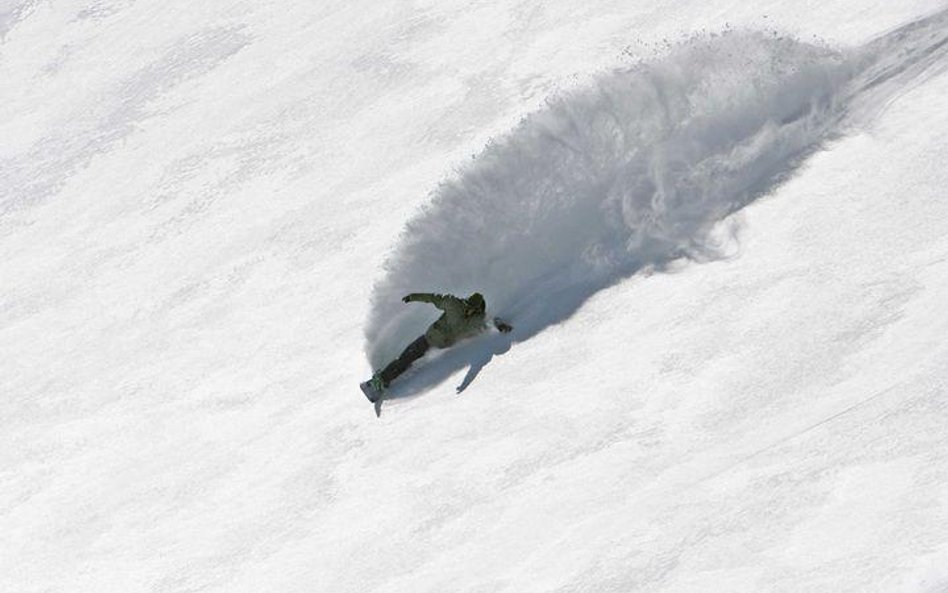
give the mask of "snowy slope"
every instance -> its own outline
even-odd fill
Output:
[[[173,2],[16,0],[0,7],[0,591],[828,591],[948,591],[948,234],[946,16],[901,30],[947,8],[941,2],[822,1],[817,3],[575,2]],[[573,265],[552,287],[581,287],[554,310],[507,306],[521,332],[513,345],[488,340],[435,360],[376,418],[355,386],[368,375],[381,311],[402,311],[392,273],[447,270],[417,265],[403,228],[411,220],[427,220],[425,240],[444,256],[458,221],[442,211],[444,180],[465,190],[472,171],[507,171],[505,147],[530,113],[579,105],[606,76],[633,63],[685,74],[681,88],[700,88],[710,70],[695,66],[710,33],[731,30],[723,39],[756,39],[747,28],[845,68],[821,96],[832,97],[797,145],[761,152],[778,158],[727,190],[674,245],[713,245],[694,260],[676,259],[678,250],[586,277],[588,259],[540,259],[526,235],[512,276],[543,260],[548,278]],[[727,105],[783,105],[801,61],[770,63],[756,41],[723,48],[761,66],[721,96]],[[627,130],[685,130],[670,108],[668,121],[626,115]],[[792,82],[770,103],[754,102],[754,92],[776,80],[767,72],[788,72]],[[460,397],[454,393],[471,361],[484,366]],[[761,148],[758,132],[727,135],[737,146]],[[691,160],[686,165],[661,179],[702,179]],[[732,120],[767,127],[771,118],[747,111]],[[599,218],[571,227],[566,215],[561,236],[575,238]],[[401,317],[399,333],[424,329],[424,319]],[[523,188],[549,177],[523,168]],[[533,295],[496,293],[496,307]],[[526,228],[552,230],[539,216]]]

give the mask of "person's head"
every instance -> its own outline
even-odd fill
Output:
[[[482,315],[485,313],[486,303],[483,296],[479,293],[475,292],[466,299],[465,300],[466,304],[465,313],[466,316]]]

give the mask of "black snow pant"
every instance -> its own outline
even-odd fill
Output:
[[[397,377],[406,371],[412,364],[415,361],[422,357],[429,350],[430,346],[424,334],[407,346],[400,356],[385,367],[380,374],[381,380],[386,387]]]

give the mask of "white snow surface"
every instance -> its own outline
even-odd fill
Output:
[[[697,2],[513,2],[4,0],[0,13],[0,591],[21,592],[789,592],[948,593],[948,8],[943,1]],[[404,291],[475,291],[517,328],[510,337],[491,334],[429,357],[396,386],[377,419],[357,384],[423,330],[434,310],[399,302]]]

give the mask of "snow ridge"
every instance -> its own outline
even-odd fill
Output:
[[[734,31],[691,39],[663,58],[604,74],[588,87],[550,100],[546,108],[528,116],[508,135],[489,144],[468,166],[435,190],[429,203],[408,223],[376,286],[365,331],[367,358],[376,369],[423,331],[432,313],[400,303],[402,295],[417,291],[485,294],[492,313],[509,319],[516,327],[514,338],[521,341],[570,316],[591,294],[646,267],[661,269],[679,258],[706,259],[718,256],[721,248],[711,231],[718,221],[770,191],[823,141],[842,131],[857,97],[887,93],[943,57],[946,13],[937,14],[851,52],[844,52],[771,34]]]

